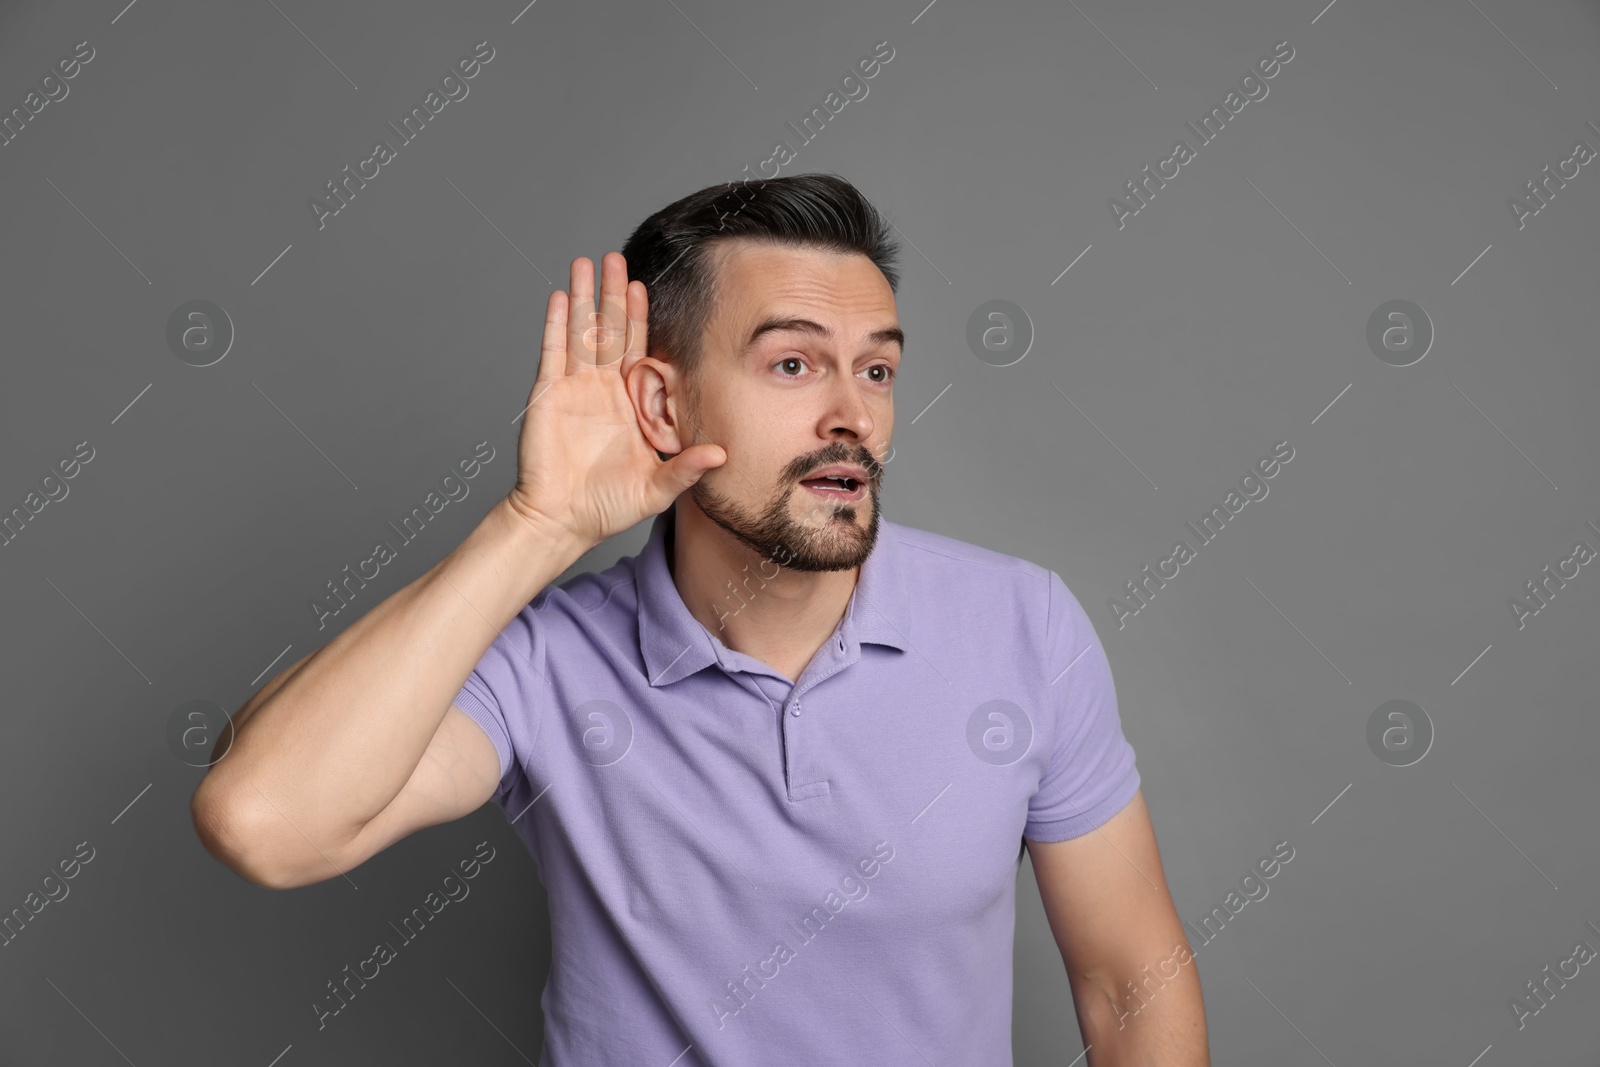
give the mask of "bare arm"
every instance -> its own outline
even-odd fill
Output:
[[[196,830],[208,852],[252,882],[281,889],[334,877],[411,831],[467,814],[492,796],[500,771],[492,741],[450,702],[500,631],[548,584],[593,545],[666,509],[681,492],[727,456],[717,444],[694,444],[664,462],[646,440],[623,379],[646,356],[647,296],[643,282],[628,280],[624,258],[613,252],[602,261],[601,313],[596,313],[593,262],[581,257],[572,263],[572,295],[557,289],[549,297],[539,367],[519,439],[517,483],[462,543],[425,574],[382,601],[333,640],[272,679],[237,713],[231,748],[209,770],[190,802]]]
[[[453,697],[496,636],[542,588],[572,564],[585,549],[571,539],[544,532],[518,516],[502,500],[455,550],[415,581],[389,596],[325,646],[274,678],[235,716],[233,745],[209,771],[192,799],[196,825],[213,854],[253,882],[282,887],[335,877],[376,850],[350,850],[364,829],[396,799],[418,768],[437,733],[460,754],[469,754],[459,774],[420,783],[439,805],[437,823],[470,812],[492,795],[500,773],[492,744],[465,747],[459,725],[444,729]]]
[[[1209,1067],[1208,1038],[1200,983],[1192,953],[1166,884],[1153,829],[1141,789],[1124,809],[1096,830],[1077,838],[1049,843],[1026,840],[1047,916],[1065,964],[1089,1067]]]

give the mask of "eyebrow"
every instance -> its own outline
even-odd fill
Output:
[[[810,334],[830,341],[834,339],[833,331],[826,326],[813,320],[796,317],[770,318],[762,322],[752,331],[741,352],[741,357],[749,354],[755,347],[758,340],[766,334],[776,332],[796,332]],[[898,327],[889,327],[868,333],[866,340],[872,344],[893,343],[903,351],[904,345],[904,332]]]

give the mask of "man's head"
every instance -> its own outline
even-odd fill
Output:
[[[659,453],[674,454],[690,444],[712,441],[727,451],[727,463],[706,473],[685,495],[705,516],[764,557],[793,571],[849,570],[865,560],[876,541],[883,465],[893,427],[892,381],[900,365],[902,337],[895,306],[897,252],[889,225],[849,182],[835,176],[810,174],[703,189],[658,211],[638,227],[622,250],[631,277],[644,281],[649,293],[648,356],[628,370],[628,387],[648,441]],[[857,469],[859,485],[849,493],[809,481],[812,475],[833,466]]]

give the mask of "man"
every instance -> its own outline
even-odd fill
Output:
[[[598,304],[590,260],[574,260],[569,291],[550,295],[538,370],[520,437],[517,483],[454,552],[261,689],[235,717],[235,742],[194,795],[194,822],[209,852],[254,883],[282,890],[334,877],[416,830],[470,814],[493,796],[534,855],[549,895],[555,956],[544,998],[547,1067],[653,1064],[1010,1064],[1015,873],[1026,847],[1067,972],[1090,1067],[1208,1065],[1202,998],[1193,965],[1153,975],[1189,947],[1168,891],[1105,654],[1084,611],[1056,574],[1026,561],[881,519],[880,504],[902,348],[890,227],[847,181],[805,174],[745,188],[710,187],[660,210],[602,262]],[[604,571],[548,586],[592,547],[655,515],[646,549]]]

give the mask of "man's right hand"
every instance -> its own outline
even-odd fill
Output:
[[[678,495],[728,458],[724,449],[709,443],[690,445],[664,463],[646,439],[624,385],[624,376],[647,352],[647,293],[643,281],[628,281],[625,259],[616,251],[603,256],[600,299],[596,309],[592,261],[580,256],[571,263],[571,294],[558,289],[549,296],[540,363],[519,438],[517,483],[505,500],[512,510],[538,528],[578,540],[586,549],[667,509]]]
[[[682,491],[729,457],[718,444],[696,443],[664,463],[646,440],[623,379],[646,355],[646,291],[642,281],[629,283],[621,254],[604,256],[600,314],[595,313],[593,263],[582,257],[572,263],[571,297],[559,289],[549,298],[540,366],[520,433],[517,484],[460,544],[424,574],[382,600],[320,648],[274,678],[232,717],[232,748],[210,768],[190,802],[198,839],[215,858],[253,883],[283,890],[337,877],[415,830],[467,815],[491,798],[504,776],[494,739],[453,703],[470,673],[536,594],[568,569],[586,549],[666,509]]]

